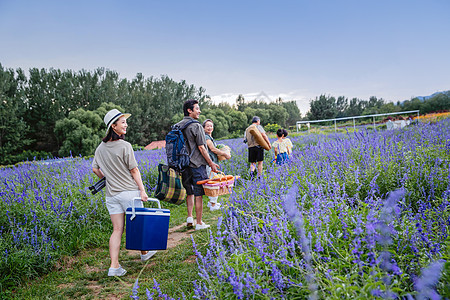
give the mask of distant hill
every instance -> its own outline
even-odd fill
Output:
[[[416,98],[420,100],[420,101],[424,101],[436,96],[440,94],[445,94],[449,96],[450,96],[450,90],[446,91],[438,92],[431,94],[433,95],[427,96],[418,96],[413,98],[413,99],[417,99]]]

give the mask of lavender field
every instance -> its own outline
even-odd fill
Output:
[[[193,250],[197,256],[199,278],[193,282],[191,297],[203,299],[312,299],[339,298],[352,299],[383,298],[430,299],[450,298],[450,240],[449,236],[450,214],[450,118],[436,123],[421,123],[402,130],[382,131],[361,131],[357,133],[291,137],[294,147],[291,163],[280,167],[271,164],[271,155],[267,153],[263,178],[248,181],[246,157],[247,150],[241,139],[221,141],[233,149],[232,159],[221,165],[224,173],[243,176],[223,208],[217,226],[211,232],[208,246],[200,250],[193,238]],[[91,158],[74,158],[34,163],[25,163],[17,167],[0,169],[0,252],[0,289],[6,289],[20,282],[25,277],[35,277],[50,270],[63,252],[75,254],[83,248],[97,246],[108,238],[110,224],[101,193],[91,196],[87,187],[95,181],[90,168]],[[135,152],[149,195],[155,187],[158,163],[165,161],[165,152],[160,150]],[[135,298],[172,298],[171,291],[161,290],[156,282],[152,285],[136,286],[130,293]]]

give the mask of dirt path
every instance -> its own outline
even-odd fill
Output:
[[[173,248],[180,244],[181,242],[187,238],[190,239],[190,235],[196,230],[192,229],[185,231],[179,231],[184,228],[185,228],[186,224],[182,224],[177,226],[176,226],[169,229],[167,245],[167,248]]]
[[[183,224],[170,228],[168,234],[167,245],[167,249],[175,248],[177,246],[187,239],[190,239],[190,235],[196,230],[192,229],[186,230],[186,225],[184,222]],[[125,251],[129,253],[131,255],[136,255],[136,250],[131,250],[123,249],[120,251]],[[136,260],[140,260],[137,257]]]
[[[191,234],[195,232],[194,226],[192,229],[186,229],[186,225],[184,222],[183,224],[169,228],[168,235],[167,245],[167,249],[174,248],[180,244],[186,239],[190,239]],[[214,221],[218,219],[218,217],[214,217],[210,220],[214,220]],[[130,251],[134,251],[134,254],[136,250],[127,250]]]

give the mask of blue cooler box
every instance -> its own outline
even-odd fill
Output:
[[[168,209],[161,209],[159,200],[153,198],[149,198],[148,201],[152,201],[157,202],[159,208],[147,208],[135,207],[136,200],[141,201],[140,198],[134,198],[133,205],[126,210],[126,249],[133,250],[140,250],[144,251],[149,250],[163,250],[167,249],[167,242],[169,226],[170,212]]]

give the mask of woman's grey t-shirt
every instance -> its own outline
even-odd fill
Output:
[[[139,189],[135,181],[130,172],[130,170],[138,166],[134,154],[131,144],[123,140],[120,139],[115,141],[111,141],[106,143],[102,142],[96,149],[94,158],[92,164],[92,168],[100,169],[106,178],[106,185],[105,190],[107,198],[124,191],[134,191]]]

